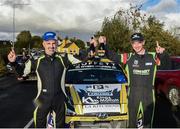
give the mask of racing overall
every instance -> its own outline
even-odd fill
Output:
[[[34,119],[35,127],[39,127],[44,128],[46,127],[47,116],[50,111],[54,111],[55,113],[56,118],[55,123],[57,128],[63,128],[65,123],[65,101],[64,83],[64,78],[66,67],[68,64],[67,60],[63,60],[62,57],[61,57],[56,54],[52,55],[54,56],[49,56],[45,54],[46,55],[44,55],[38,59],[36,69],[36,71],[38,79],[38,93],[36,99],[35,99],[37,103],[37,107],[34,112]]]
[[[132,128],[139,128],[143,127],[147,128],[152,126],[152,122],[154,113],[155,100],[154,95],[154,82],[156,71],[156,62],[154,58],[153,54],[151,54],[146,52],[144,55],[132,54],[130,56],[126,64],[126,68],[128,77],[129,88],[128,99],[129,119],[129,127]]]

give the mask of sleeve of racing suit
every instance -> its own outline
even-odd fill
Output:
[[[74,64],[79,63],[82,61],[76,58],[71,54],[67,54],[67,53],[62,57],[63,61],[63,62],[66,68],[70,65]]]
[[[76,58],[71,54],[66,54],[65,58],[67,59],[65,60],[64,61],[65,66],[68,66],[72,64],[80,63],[82,61]]]

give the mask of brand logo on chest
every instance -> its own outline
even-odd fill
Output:
[[[135,67],[139,67],[139,64],[138,60],[134,60],[134,62],[132,66]]]
[[[152,64],[152,62],[149,62],[145,63],[145,66],[151,66]]]

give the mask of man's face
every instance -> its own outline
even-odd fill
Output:
[[[57,46],[57,41],[53,40],[49,40],[47,41],[43,41],[43,46],[45,50],[45,53],[48,55],[52,55],[56,52]]]
[[[138,41],[132,41],[131,44],[133,48],[133,50],[137,53],[141,53],[144,49],[143,45],[144,47],[144,42],[146,41],[140,41],[136,40]]]

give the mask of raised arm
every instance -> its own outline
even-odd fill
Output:
[[[166,49],[160,46],[158,41],[156,41],[156,55],[157,53],[156,64],[158,65],[158,69],[165,70],[171,69],[172,66],[169,54],[164,50]]]

